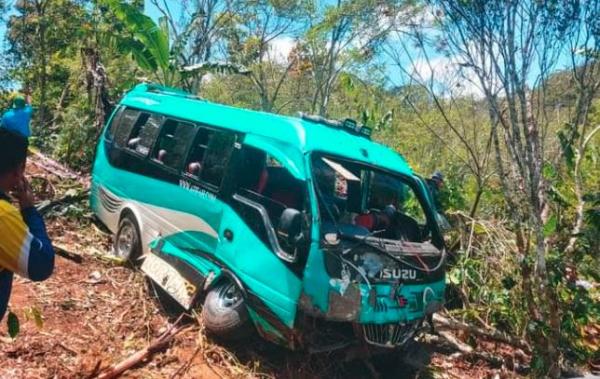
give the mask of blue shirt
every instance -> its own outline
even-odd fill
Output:
[[[18,133],[28,138],[31,134],[30,130],[29,125],[31,118],[32,112],[32,108],[30,105],[26,105],[24,108],[18,109],[11,109],[5,112],[2,117],[0,126],[4,128]]]

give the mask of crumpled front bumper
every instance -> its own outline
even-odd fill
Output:
[[[373,285],[370,289],[366,288],[364,292],[369,292],[362,297],[360,314],[358,320],[357,330],[361,330],[363,340],[368,344],[386,348],[394,348],[402,346],[416,335],[421,328],[423,319],[441,309],[443,305],[445,284],[443,280],[434,283],[405,285],[387,285],[379,284]]]
[[[431,283],[405,285],[401,284],[373,284],[370,289],[366,284],[361,284],[361,303],[359,316],[357,321],[364,324],[371,323],[375,324],[404,323],[423,318],[439,310],[443,305],[444,300],[445,280],[444,279]]]
[[[312,304],[307,296],[303,295],[300,302],[301,308],[306,312],[329,321],[345,321],[355,323],[355,331],[366,342],[373,345],[390,348],[401,346],[418,332],[423,319],[442,308],[444,300],[445,279],[430,283],[403,285],[399,283],[351,284],[341,288],[335,280],[330,282],[327,310],[324,312]]]

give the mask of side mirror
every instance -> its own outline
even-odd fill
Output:
[[[277,230],[278,237],[285,241],[289,246],[295,246],[302,237],[302,213],[296,209],[290,208],[286,208],[283,212],[280,218]]]

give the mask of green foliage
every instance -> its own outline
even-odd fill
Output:
[[[51,110],[56,108],[61,92],[68,77],[68,71],[64,64],[64,59],[68,56],[72,56],[77,50],[80,24],[85,12],[81,4],[73,0],[60,0],[48,2],[44,2],[44,6],[37,7],[33,1],[26,0],[15,3],[15,14],[9,20],[7,24],[7,36],[8,48],[7,55],[10,59],[10,65],[8,69],[12,80],[20,82],[23,88],[31,88],[34,100],[37,106],[34,116],[33,131],[35,135],[46,137],[50,135],[48,127],[51,123]],[[54,83],[62,83],[55,87]]]
[[[595,258],[597,262],[600,261],[600,190],[599,192],[587,194],[584,198],[590,206],[585,211],[585,226],[582,237],[580,240],[580,250],[588,252]],[[600,281],[600,263],[596,265],[596,269],[594,277],[596,281]]]
[[[20,321],[18,316],[13,312],[9,310],[7,314],[6,323],[7,321],[7,330],[10,338],[15,339],[20,332]],[[23,310],[25,320],[32,320],[38,328],[42,328],[44,323],[42,315],[40,311],[37,307],[28,307]]]
[[[511,234],[504,224],[498,222],[473,220],[467,217],[462,213],[448,213],[448,217],[454,225],[454,230],[449,236],[452,241],[461,241],[462,249],[454,253],[454,258],[449,265],[447,279],[453,289],[451,291],[462,306],[454,306],[453,312],[476,323],[482,320],[488,325],[492,325],[501,330],[516,335],[521,335],[525,329],[529,318],[527,309],[523,301],[523,281],[517,270],[519,262],[514,250],[514,246],[508,238]],[[456,298],[450,298],[451,303],[456,303]]]
[[[180,61],[180,53],[184,46],[184,40],[176,40],[171,47],[170,42],[170,31],[166,17],[160,18],[158,24],[136,7],[125,2],[114,0],[102,0],[101,3],[108,6],[118,21],[122,23],[130,34],[129,36],[123,36],[117,41],[120,51],[131,54],[140,68],[153,80],[161,84],[169,86],[182,86],[184,79],[191,76],[202,76],[208,72],[248,74],[248,72],[244,67],[227,62],[205,62],[192,65],[186,65]]]
[[[460,210],[467,209],[468,203],[466,196],[468,194],[472,194],[472,189],[469,189],[465,182],[465,175],[462,174],[459,167],[451,165],[446,165],[447,168],[444,171],[445,178],[444,179],[444,185],[439,192],[440,202],[444,210]]]
[[[4,109],[8,109],[12,107],[12,100],[11,98],[13,94],[12,91],[5,90],[1,90],[3,91],[0,91],[0,110]]]
[[[140,12],[137,8],[125,2],[113,0],[104,0],[103,3],[109,5],[117,19],[123,23],[131,33],[132,39],[123,41],[124,45],[123,48],[134,54],[137,62],[144,69],[150,71],[163,71],[168,68],[170,64],[169,49],[169,42],[168,29],[165,22],[161,19],[158,25],[149,17]]]
[[[571,124],[566,124],[562,130],[558,131],[557,135],[559,140],[561,149],[564,157],[567,164],[568,168],[572,170],[574,166],[575,152],[573,146],[575,141],[579,136],[577,129]]]
[[[548,220],[544,226],[543,228],[543,232],[545,237],[548,237],[552,235],[556,232],[557,226],[558,221],[556,216],[552,215]]]
[[[89,111],[86,112],[85,107],[70,107],[62,117],[62,126],[56,138],[56,147],[54,153],[61,161],[66,162],[69,166],[89,170],[96,146],[95,142],[97,138],[98,131],[93,126],[93,112]]]
[[[176,71],[171,63],[168,29],[162,21],[159,26],[149,17],[145,15],[135,7],[125,2],[114,0],[103,0],[102,4],[109,6],[117,20],[123,24],[130,33],[130,38],[121,38],[118,42],[119,50],[132,54],[139,67],[161,83],[167,85],[172,85]]]
[[[19,334],[20,330],[20,323],[18,318],[16,314],[11,311],[9,311],[7,317],[7,323],[8,333],[10,337],[14,339]]]
[[[558,251],[552,251],[548,258],[548,265],[552,283],[555,289],[561,311],[562,309],[560,347],[569,358],[576,361],[584,361],[595,356],[600,348],[600,345],[594,344],[587,334],[591,331],[587,328],[600,323],[600,290],[585,285],[591,281],[598,280],[598,262],[592,262],[588,254],[583,253],[573,262]],[[586,270],[585,266],[591,265],[595,276],[589,276],[590,271]]]

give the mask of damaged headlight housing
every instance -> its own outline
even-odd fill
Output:
[[[360,262],[358,266],[359,269],[362,273],[364,275],[371,279],[372,278],[376,278],[383,268],[384,267],[384,263],[381,255],[370,252],[360,254],[360,256],[356,260]]]

